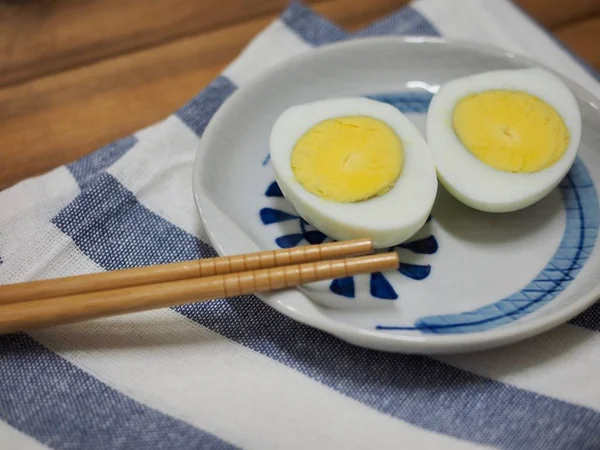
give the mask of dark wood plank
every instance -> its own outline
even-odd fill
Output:
[[[112,141],[166,117],[208,84],[239,52],[246,44],[274,18],[273,14],[268,16],[215,30],[210,32],[183,38],[158,46],[115,57],[5,88],[0,90],[0,152],[3,162],[0,166],[0,189],[24,178],[43,172],[88,153]],[[317,4],[317,10],[342,25],[352,28],[388,13],[399,6],[399,1],[381,0],[330,0]]]
[[[573,22],[556,30],[557,37],[562,40],[565,44],[586,61],[600,73],[600,14],[585,21]]]
[[[287,0],[228,0],[224,1],[156,0],[115,0],[55,1],[15,0],[0,2],[0,86],[89,63],[110,56],[160,44],[180,37],[200,33],[274,13],[286,5]]]
[[[0,55],[0,67],[9,69],[8,74],[0,69],[0,80],[10,81],[35,76],[32,80],[15,83],[0,90],[0,189],[26,177],[37,174],[86,154],[116,139],[162,119],[182,105],[213,79],[259,31],[265,27],[285,4],[285,0],[258,0],[254,2],[239,0],[207,0],[200,2],[185,0],[167,0],[119,2],[109,0],[33,2],[0,2],[0,52],[11,56],[4,61]],[[539,15],[538,19],[546,25],[567,24],[558,29],[559,37],[594,64],[600,65],[595,43],[599,42],[598,21],[594,19],[580,23],[577,19],[594,13],[600,1],[570,0],[571,8],[558,0],[517,0],[529,11]],[[316,0],[316,10],[350,30],[364,25],[404,5],[405,0]],[[551,11],[545,10],[542,5],[555,5]]]
[[[515,0],[524,10],[542,24],[552,30],[570,23],[588,19],[593,16],[600,14],[600,0],[595,0]]]

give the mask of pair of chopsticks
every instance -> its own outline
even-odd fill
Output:
[[[365,239],[306,246],[280,250],[198,260],[31,282],[0,286],[0,333],[8,333],[108,316],[141,311],[245,294],[272,291],[317,281],[397,268],[399,263],[397,254],[393,252],[374,255],[372,241]]]

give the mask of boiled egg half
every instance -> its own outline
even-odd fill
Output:
[[[524,208],[540,200],[557,186],[570,169],[575,159],[581,136],[581,118],[576,99],[564,83],[554,75],[542,69],[532,68],[481,73],[450,81],[442,86],[432,99],[427,116],[427,139],[436,164],[439,179],[448,191],[460,201],[476,209],[489,212],[509,212]]]
[[[430,214],[437,191],[437,179],[432,157],[424,138],[408,118],[391,105],[361,97],[323,100],[291,107],[282,113],[273,126],[270,139],[270,154],[277,181],[284,195],[305,220],[333,239],[372,238],[375,248],[391,247],[408,239],[422,227]]]

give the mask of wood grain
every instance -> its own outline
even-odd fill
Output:
[[[556,36],[560,39],[569,47],[573,50],[582,58],[597,70],[600,70],[600,14],[589,19],[571,23],[567,26],[560,27],[556,31]]]
[[[226,7],[219,7],[221,2],[180,0],[158,1],[137,0],[39,1],[6,1],[0,4],[0,40],[3,44],[3,57],[0,61],[0,85],[7,84],[92,62],[108,57],[162,44],[184,36],[201,33],[276,12],[285,6],[286,0],[227,0]]]
[[[518,0],[516,3],[520,5],[522,9],[547,28],[554,30],[582,20],[586,20],[594,16],[600,15],[600,0]]]
[[[114,0],[90,0],[83,2],[61,0],[43,1],[0,1],[0,87],[0,133],[0,190],[20,180],[73,160],[165,117],[181,106],[213,79],[243,48],[251,39],[267,25],[286,4],[286,0],[207,0],[196,2],[189,0],[120,1]],[[553,28],[562,40],[592,64],[600,68],[598,13],[600,4],[599,0],[518,0],[523,7],[545,25]],[[350,29],[365,25],[403,5],[404,0],[311,0],[315,9],[343,27]]]
[[[222,70],[244,47],[249,41],[275,18],[276,14],[266,16],[204,33],[175,40],[162,45],[104,59],[97,62],[0,89],[0,151],[7,163],[0,165],[0,189],[23,178],[46,171],[61,164],[71,161],[134,131],[164,118],[182,105],[219,74]],[[330,0],[316,4],[317,10],[339,23],[352,28],[385,14],[397,7],[398,1],[375,0],[368,4],[361,0]]]

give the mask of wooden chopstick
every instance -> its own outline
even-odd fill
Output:
[[[359,239],[316,245],[311,245],[273,251],[266,251],[248,254],[188,261],[107,272],[37,281],[0,286],[0,305],[5,304],[107,290],[230,273],[324,260],[368,254],[374,250],[370,239]]]
[[[186,303],[274,290],[291,287],[311,282],[397,268],[399,263],[397,252],[334,260],[322,261],[264,269],[175,281],[60,297],[6,304],[0,306],[0,333],[8,333],[120,314],[179,305]]]

